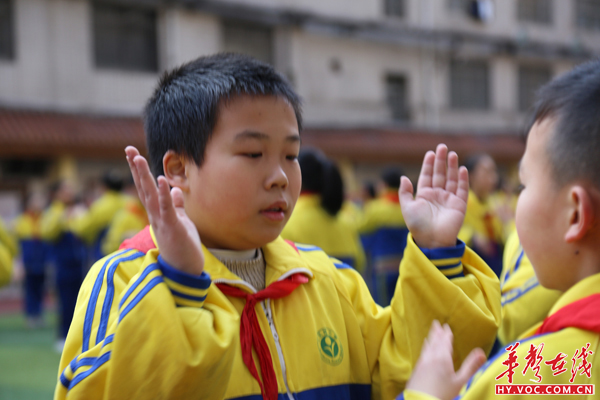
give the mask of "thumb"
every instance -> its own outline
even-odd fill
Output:
[[[471,377],[486,361],[486,357],[484,351],[480,348],[474,348],[464,361],[460,368],[457,372],[455,376],[455,383],[461,387],[465,385]]]
[[[180,188],[176,187],[173,187],[170,192],[173,203],[173,204],[176,209],[184,207],[184,203],[183,194]]]
[[[406,176],[402,176],[401,179],[399,191],[399,199],[401,207],[407,206],[410,202],[414,200],[413,191],[413,187],[412,183]]]

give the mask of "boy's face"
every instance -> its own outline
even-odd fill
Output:
[[[482,197],[481,199],[484,200],[495,191],[498,181],[498,176],[496,164],[492,158],[488,156],[484,156],[479,160],[471,178],[471,185],[475,193]]]
[[[525,153],[521,161],[519,173],[523,189],[518,200],[516,212],[516,225],[520,241],[535,270],[537,276],[542,286],[553,289],[565,290],[573,284],[565,274],[567,261],[569,252],[564,239],[568,226],[568,218],[565,218],[568,204],[568,187],[558,188],[554,182],[551,167],[547,153],[548,140],[552,137],[555,124],[554,118],[547,118],[540,122],[536,122],[529,132]]]
[[[236,96],[221,105],[213,134],[207,145],[203,164],[200,168],[190,161],[186,163],[186,174],[190,189],[184,192],[185,211],[198,229],[202,241],[208,248],[235,249],[240,250],[260,247],[277,238],[291,215],[301,189],[301,173],[297,158],[300,147],[299,130],[294,110],[286,100],[273,96]]]

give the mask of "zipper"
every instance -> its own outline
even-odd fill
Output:
[[[264,311],[269,324],[270,328],[276,347],[281,368],[284,382],[289,400],[295,400],[289,388],[287,380],[287,376],[286,367],[279,339],[279,336],[275,327],[272,312],[270,299],[265,299],[267,300],[261,302]]]

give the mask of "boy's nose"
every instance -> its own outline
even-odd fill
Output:
[[[289,182],[287,175],[281,165],[276,165],[273,169],[271,174],[266,183],[267,189],[271,189],[273,187],[277,187],[286,188]]]

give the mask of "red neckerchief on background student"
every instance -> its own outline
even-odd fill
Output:
[[[563,307],[553,314],[547,317],[537,331],[536,334],[550,333],[555,332],[568,327],[578,328],[589,331],[600,333],[600,294],[593,294],[569,304]]]
[[[215,285],[226,295],[234,297],[245,298],[246,302],[241,316],[240,337],[243,361],[260,386],[263,399],[268,400],[276,400],[278,396],[278,385],[269,349],[263,335],[254,309],[257,303],[266,299],[276,299],[285,297],[291,293],[300,285],[309,281],[308,277],[301,273],[291,275],[285,279],[273,283],[264,289],[254,294],[248,293],[236,287],[221,283]],[[156,248],[150,232],[150,226],[146,226],[143,230],[130,239],[125,240],[118,249],[134,249],[146,253],[150,250]],[[252,355],[253,346],[258,356],[263,382],[260,379]],[[297,251],[296,247],[293,242],[285,241]]]
[[[382,195],[382,198],[394,203],[398,203],[399,205],[399,193],[396,191],[388,191]]]

